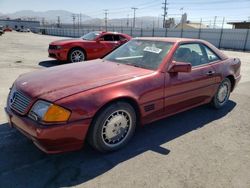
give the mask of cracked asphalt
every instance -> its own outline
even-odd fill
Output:
[[[226,107],[219,110],[215,110],[207,105],[199,107],[159,121],[138,129],[131,142],[123,149],[113,153],[105,154],[98,153],[86,144],[82,150],[65,154],[47,155],[36,148],[32,142],[16,130],[9,127],[5,118],[4,109],[9,88],[18,75],[27,72],[59,65],[61,64],[47,57],[47,49],[49,42],[63,37],[46,36],[29,33],[6,33],[0,37],[0,143],[0,187],[6,188],[11,187],[73,187],[106,187],[111,188],[124,187],[168,187],[172,188],[177,187],[194,188],[208,187],[217,188],[250,188],[250,182],[250,57],[250,53],[228,51],[224,51],[228,56],[239,57],[242,61],[242,80],[236,89],[231,95],[230,100]]]

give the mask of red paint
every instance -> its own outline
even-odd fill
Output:
[[[28,118],[27,114],[21,115],[11,110],[7,106],[6,110],[12,124],[27,136],[32,139],[39,148],[48,153],[55,153],[69,151],[78,149],[83,145],[89,127],[95,115],[102,107],[115,100],[126,100],[132,102],[139,110],[139,118],[142,125],[149,123],[191,108],[210,102],[216,91],[221,81],[226,77],[231,76],[234,80],[236,85],[240,79],[240,62],[238,59],[228,58],[212,45],[202,40],[188,39],[162,38],[143,38],[141,39],[166,41],[174,43],[174,45],[157,70],[149,70],[131,66],[109,62],[99,59],[83,63],[78,63],[59,66],[22,75],[15,82],[16,88],[32,98],[32,103],[29,108],[39,99],[47,100],[68,109],[72,112],[69,121],[64,124],[50,125],[40,124]],[[217,54],[221,60],[201,66],[193,67],[191,71],[181,72],[174,72],[170,70],[174,65],[172,58],[174,53],[180,44],[187,42],[197,42],[205,44]],[[153,104],[155,108],[150,111],[145,111],[145,106]],[[206,75],[210,71],[215,71],[214,75]],[[182,66],[180,70],[185,70]],[[24,81],[28,83],[23,85]]]
[[[80,39],[82,38],[76,39],[70,39],[55,41],[49,44],[51,45],[60,46],[63,48],[57,50],[53,49],[48,49],[49,57],[54,58],[61,61],[67,61],[69,52],[74,48],[78,48],[82,49],[85,53],[86,57],[86,60],[90,60],[94,59],[101,58],[113,50],[131,39],[132,38],[128,35],[120,33],[106,32],[101,32],[99,36],[98,36],[93,40],[92,41],[86,40]],[[108,35],[109,34],[121,36],[125,39],[124,40],[116,41],[100,41],[100,40],[104,35]]]
[[[6,29],[5,27],[3,31],[6,32],[12,32],[12,28],[6,27]]]

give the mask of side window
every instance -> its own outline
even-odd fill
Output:
[[[195,43],[191,44],[184,44],[180,45],[180,46],[176,51],[174,55],[174,61],[184,62],[191,63],[192,66],[197,66],[208,63],[207,57],[206,56],[203,52],[199,44]]]
[[[211,50],[207,47],[203,45],[204,48],[208,58],[208,61],[211,62],[216,61],[221,59]]]
[[[123,37],[125,36],[119,35],[120,40],[123,41],[127,40],[127,38]]]
[[[103,36],[105,42],[106,41],[113,41],[113,35],[108,34]]]
[[[115,35],[113,36],[114,40],[115,41],[120,41],[120,39],[119,35]]]

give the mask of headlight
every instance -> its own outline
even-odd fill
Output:
[[[62,46],[58,45],[56,47],[57,50],[62,49]]]
[[[64,108],[59,106],[45,101],[39,100],[33,106],[29,113],[29,117],[37,121],[50,122],[64,122],[68,120],[70,116],[71,112],[68,110]]]

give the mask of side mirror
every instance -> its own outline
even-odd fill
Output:
[[[181,72],[191,72],[191,69],[192,67],[190,63],[183,62],[179,62],[173,61],[171,64],[168,72],[176,73]]]
[[[120,41],[121,43],[125,43],[129,41],[126,39],[121,39]]]

